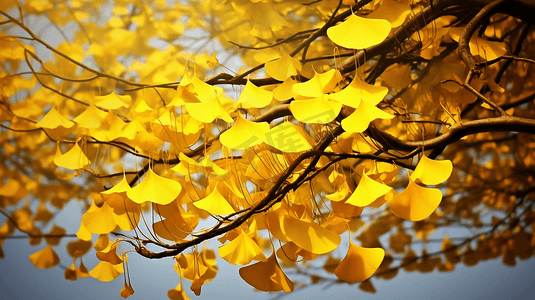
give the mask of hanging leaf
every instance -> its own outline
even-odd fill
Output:
[[[388,21],[381,19],[371,19],[359,17],[353,14],[351,14],[349,18],[337,25],[327,29],[327,36],[336,44],[343,47],[351,49],[364,49],[379,44],[387,37],[392,27]]]

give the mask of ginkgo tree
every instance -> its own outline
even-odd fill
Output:
[[[229,264],[240,265],[239,276],[257,290],[293,292],[295,286],[289,271],[310,276],[312,284],[324,279],[361,284],[362,289],[372,291],[370,276],[391,279],[402,268],[408,271],[452,271],[459,262],[472,266],[480,260],[502,257],[505,264],[514,265],[516,258],[526,259],[534,255],[535,127],[534,2],[515,0],[361,0],[280,1],[272,0],[193,1],[9,0],[0,4],[0,141],[0,208],[5,220],[0,228],[0,247],[19,232],[27,237],[31,246],[40,246],[28,259],[38,268],[51,268],[61,263],[57,253],[61,239],[70,238],[65,250],[72,259],[64,274],[68,281],[90,277],[106,282],[122,276],[125,283],[120,295],[126,298],[135,292],[127,273],[129,255],[157,258],[171,257],[181,282],[166,294],[172,299],[188,299],[182,279],[188,280],[195,295],[217,275],[217,255]],[[54,217],[70,200],[85,203],[78,230],[72,232],[54,223]],[[477,230],[475,236],[428,238],[440,228],[463,226]],[[440,251],[416,253],[412,242],[441,243]],[[314,274],[302,268],[302,261],[318,261],[328,275]],[[61,41],[43,34],[39,24],[48,24]],[[84,266],[83,257],[96,254],[99,264]]]

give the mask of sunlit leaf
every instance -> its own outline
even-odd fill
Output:
[[[439,189],[431,188],[425,188],[418,185],[409,178],[409,184],[406,189],[392,198],[389,202],[390,208],[395,215],[406,220],[415,221],[419,221],[424,219],[434,212],[440,203],[442,198],[442,193]]]
[[[193,205],[198,208],[202,209],[214,215],[228,215],[236,212],[229,203],[223,196],[219,191],[216,186],[212,192],[207,196],[199,200],[194,202]]]
[[[339,103],[325,99],[323,96],[321,96],[316,98],[308,100],[296,100],[292,101],[290,105],[290,109],[294,117],[298,120],[304,123],[312,123],[325,124],[330,122],[334,120],[338,115],[342,107],[343,106]]]
[[[353,49],[364,49],[381,43],[388,35],[390,33],[391,27],[390,23],[386,20],[380,19],[373,19],[363,18],[352,14],[349,18],[337,25],[327,29],[327,35],[336,44],[343,47]]]
[[[221,134],[220,139],[221,143],[225,146],[234,149],[242,150],[262,143],[265,139],[265,134],[270,130],[268,122],[253,122],[243,118],[239,113],[236,121],[232,127],[228,130]]]
[[[238,102],[242,108],[262,108],[270,104],[273,98],[273,92],[266,90],[256,86],[249,79],[239,97]]]
[[[104,282],[108,282],[116,279],[119,275],[123,273],[123,268],[122,263],[120,264],[114,265],[108,262],[100,261],[90,272],[89,270],[89,275],[94,278],[100,281]]]
[[[341,239],[339,235],[332,231],[324,228],[316,223],[312,221],[299,220],[288,216],[285,216],[283,222],[284,230],[287,235],[297,246],[315,254],[322,254],[327,253],[337,248],[341,241]]]
[[[441,183],[449,178],[452,172],[453,168],[452,162],[449,160],[432,160],[423,155],[420,160],[414,172],[412,173],[411,178],[414,182],[418,179],[423,183],[427,185],[435,185]]]
[[[249,284],[259,290],[264,291],[280,291],[291,292],[294,288],[294,284],[284,273],[280,267],[274,253],[264,262],[259,262],[249,266],[241,268],[239,271],[241,277]]]
[[[384,249],[378,248],[365,248],[357,246],[350,240],[348,252],[335,270],[334,272],[339,279],[351,283],[363,281],[367,279],[373,275],[383,260],[385,255]]]
[[[284,81],[291,76],[299,74],[297,72],[302,70],[301,63],[296,59],[285,53],[281,58],[265,63],[265,69],[267,74],[272,77],[280,81]]]
[[[378,198],[384,195],[389,192],[392,188],[382,183],[375,181],[368,177],[364,171],[361,178],[361,179],[356,189],[346,201],[345,203],[361,207],[367,206],[373,202]]]
[[[240,265],[245,265],[249,263],[253,260],[266,261],[266,259],[262,251],[253,239],[246,234],[242,231],[237,238],[226,244],[218,248],[220,257],[224,259],[231,264]]]
[[[134,202],[140,204],[149,201],[158,204],[165,205],[170,203],[176,199],[182,189],[181,184],[177,181],[159,176],[153,172],[150,167],[146,176],[141,183],[126,192],[127,196]]]
[[[127,95],[118,95],[114,92],[111,93],[103,96],[95,96],[95,99],[94,104],[99,107],[105,109],[109,110],[116,109],[123,107],[128,107],[131,101],[131,96]]]
[[[55,157],[54,158],[54,162],[57,166],[73,170],[82,169],[87,166],[91,163],[80,147],[79,148],[78,143],[75,143],[73,147],[67,152],[62,154],[58,144]]]

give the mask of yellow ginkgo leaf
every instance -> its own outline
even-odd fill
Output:
[[[377,199],[382,196],[388,193],[392,188],[382,183],[376,181],[368,177],[364,171],[361,179],[357,187],[350,197],[344,202],[356,206],[362,207],[366,206],[372,203]]]
[[[82,169],[91,163],[80,147],[79,147],[77,142],[70,150],[63,154],[61,152],[58,143],[55,156],[53,161],[58,167],[62,167],[68,169],[75,170]]]
[[[173,289],[169,290],[167,294],[169,299],[174,300],[191,300],[191,298],[189,298],[183,289],[181,283],[180,283]]]
[[[223,107],[219,99],[215,95],[215,90],[214,95],[211,97],[200,103],[186,103],[186,108],[190,116],[199,121],[205,123],[212,123],[216,118],[220,118],[229,123],[233,122],[232,117],[228,114],[227,110]]]
[[[337,233],[327,229],[312,221],[303,220],[299,220],[289,216],[284,216],[283,225],[286,235],[299,247],[315,254],[322,254],[327,253],[337,248],[341,241],[340,237]]]
[[[260,261],[267,261],[261,249],[255,241],[250,237],[242,231],[237,238],[226,244],[222,246],[218,249],[220,257],[224,259],[231,264],[238,265],[245,265],[250,263],[253,259]]]
[[[397,1],[391,0],[383,0],[383,3],[374,11],[367,16],[370,18],[381,19],[385,19],[391,23],[392,28],[395,28],[401,26],[411,11],[411,8],[409,4],[406,0]]]
[[[290,77],[288,77],[285,81],[273,90],[273,96],[276,100],[281,101],[285,101],[290,99],[295,96],[294,95],[292,87],[297,82]]]
[[[99,109],[92,103],[90,103],[89,107],[83,112],[72,120],[77,123],[79,127],[89,129],[96,128],[100,127],[107,115],[107,113]]]
[[[108,262],[100,261],[90,272],[89,270],[89,275],[94,278],[100,281],[105,282],[109,282],[117,278],[123,272],[123,268],[122,263],[120,264],[114,265]]]
[[[131,188],[127,181],[125,176],[123,176],[123,179],[117,184],[110,189],[107,190],[100,193],[101,198],[113,209],[114,213],[118,215],[127,212],[139,212],[140,208],[139,204],[133,202],[126,194]]]
[[[236,212],[229,203],[223,196],[219,191],[216,184],[216,186],[213,191],[207,196],[199,200],[194,202],[193,205],[198,208],[206,211],[213,215],[228,215]]]
[[[350,84],[340,91],[335,93],[329,94],[329,98],[338,102],[344,105],[349,106],[355,108],[359,107],[361,100],[364,100],[371,104],[376,105],[388,94],[388,88],[381,86],[371,85],[362,80],[356,75]]]
[[[390,208],[395,215],[406,220],[415,221],[419,221],[426,218],[432,213],[433,213],[440,203],[442,198],[442,194],[440,190],[435,188],[427,188],[421,187],[415,183],[409,177],[409,184],[406,189],[392,198],[389,202]]]
[[[308,100],[296,100],[292,101],[290,105],[290,109],[294,117],[298,120],[304,123],[312,123],[325,124],[330,122],[334,120],[338,115],[342,107],[342,104],[332,101],[327,100],[322,96],[316,98]]]
[[[121,257],[117,255],[116,251],[117,243],[113,243],[108,245],[109,246],[105,249],[96,253],[97,258],[101,261],[105,261],[115,265],[122,263],[123,261]]]
[[[177,181],[159,176],[153,172],[150,167],[146,176],[141,183],[127,191],[127,196],[134,202],[140,204],[149,201],[158,204],[165,205],[170,203],[178,197],[182,188],[181,184]]]
[[[348,132],[356,133],[360,133],[364,131],[368,128],[370,122],[376,119],[391,119],[395,116],[383,111],[367,101],[362,100],[358,108],[349,116],[342,120],[341,124],[343,129]]]
[[[89,276],[89,272],[85,265],[84,266],[83,262],[82,260],[79,266],[76,270],[76,276],[79,278],[85,278]]]
[[[112,208],[108,204],[104,202],[100,208],[93,204],[83,216],[82,214],[82,223],[85,228],[92,233],[101,234],[106,234],[114,230],[117,225],[113,212]]]
[[[114,92],[110,93],[110,94],[102,96],[95,96],[95,99],[94,104],[97,106],[107,110],[117,109],[121,107],[128,107],[131,101],[131,96],[127,95],[118,95]]]
[[[120,294],[123,298],[127,298],[133,294],[135,292],[130,284],[125,281],[124,287],[123,288],[120,292]]]
[[[360,282],[367,279],[373,275],[383,261],[385,254],[384,250],[380,248],[365,248],[357,246],[351,241],[349,241],[349,248],[347,253],[334,272],[339,279],[350,283]]]
[[[312,98],[319,97],[326,93],[331,92],[337,84],[339,79],[342,77],[339,70],[332,69],[322,74],[315,72],[314,76],[309,80],[305,82],[293,84],[292,88],[293,92],[301,96]]]
[[[298,75],[298,71],[302,71],[302,66],[300,62],[296,59],[292,57],[288,54],[284,54],[281,58],[265,63],[265,69],[267,74],[273,78],[282,81],[284,81],[291,76]]]
[[[36,123],[36,126],[41,128],[50,129],[55,129],[59,127],[68,128],[69,128],[73,127],[75,123],[69,120],[62,115],[53,107],[40,121]]]
[[[32,263],[32,264],[38,268],[42,269],[51,268],[55,266],[60,263],[60,259],[56,253],[50,245],[47,246],[47,247],[34,253],[30,255],[29,254],[29,259]]]
[[[83,225],[83,221],[80,225],[79,230],[76,232],[76,236],[81,240],[86,241],[91,241],[92,239],[92,233]]]
[[[472,55],[478,55],[485,60],[490,61],[502,56],[507,52],[505,44],[506,43],[494,41],[490,41],[484,38],[480,37],[476,34],[474,34],[469,42],[470,51]],[[448,32],[452,39],[458,42],[462,32],[462,28],[450,28]]]
[[[229,148],[240,150],[246,149],[253,146],[260,144],[265,140],[265,134],[270,130],[268,122],[258,122],[258,123],[250,121],[244,118],[239,114],[233,127],[228,130],[222,133],[220,137],[221,144]]]
[[[241,268],[239,271],[241,277],[250,285],[261,291],[279,291],[283,290],[288,293],[294,290],[294,284],[284,273],[280,267],[274,253],[264,262],[259,262],[249,266]]]
[[[327,29],[327,36],[336,44],[343,47],[351,49],[364,49],[379,44],[387,37],[391,29],[390,21],[379,19],[371,19],[359,17],[353,14],[349,18],[337,25]]]
[[[279,206],[279,208],[268,212],[265,215],[265,219],[266,225],[269,231],[274,237],[283,242],[288,242],[292,240],[286,235],[286,233],[284,230],[283,223],[285,212],[285,210]]]
[[[424,185],[436,185],[443,182],[449,178],[452,172],[453,168],[452,162],[449,160],[432,160],[423,155],[411,176],[412,181],[416,181],[418,178]]]
[[[310,150],[312,147],[305,137],[298,129],[296,125],[290,122],[285,122],[272,128],[267,132],[265,136],[266,138],[265,142],[269,145],[278,149],[284,152],[299,152],[303,151]]]
[[[273,98],[273,92],[271,91],[265,90],[255,85],[248,79],[244,88],[239,97],[238,102],[241,106],[241,107],[246,109],[251,108],[262,108],[270,104]]]

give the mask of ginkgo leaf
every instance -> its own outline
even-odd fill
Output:
[[[229,203],[223,196],[219,191],[216,184],[216,186],[213,191],[207,196],[199,200],[194,202],[193,205],[198,208],[206,211],[213,215],[227,215],[235,213],[235,211]]]
[[[67,231],[63,228],[56,225],[54,225],[54,227],[46,234],[49,235],[45,237],[46,243],[51,246],[57,246],[61,241],[61,237],[65,235]]]
[[[107,113],[97,108],[94,103],[90,103],[87,109],[79,115],[72,120],[77,123],[79,127],[89,129],[96,128],[100,127],[107,115]]]
[[[374,11],[367,16],[370,18],[381,19],[385,19],[391,23],[392,28],[400,27],[404,22],[406,18],[411,12],[411,8],[409,4],[406,0],[397,1],[391,0],[383,0],[383,3]]]
[[[334,272],[337,277],[341,280],[351,283],[364,281],[373,275],[383,261],[385,254],[384,250],[380,248],[365,248],[357,246],[350,239],[349,244],[349,248],[347,253]]]
[[[62,115],[53,107],[40,121],[36,123],[36,126],[42,128],[51,129],[55,129],[59,127],[68,128],[69,128],[73,127],[75,123],[69,120]]]
[[[268,122],[253,122],[243,118],[239,113],[236,121],[232,127],[228,130],[222,133],[220,137],[221,144],[229,148],[240,150],[246,149],[253,146],[260,144],[265,140],[265,134],[270,130]]]
[[[66,280],[70,280],[72,281],[77,280],[76,271],[75,263],[73,262],[70,267],[65,269],[64,276]]]
[[[313,147],[310,144],[297,127],[296,125],[290,122],[285,122],[281,124],[272,128],[266,133],[265,137],[265,142],[269,145],[278,149],[284,152],[299,152],[309,150]]]
[[[112,209],[107,203],[103,203],[101,207],[99,207],[92,205],[88,211],[82,216],[82,223],[84,227],[88,230],[93,233],[100,234],[106,234],[114,230],[117,225]]]
[[[286,235],[286,233],[284,230],[283,223],[285,211],[280,208],[270,211],[265,214],[266,221],[266,225],[269,231],[274,237],[283,242],[288,242],[292,240]]]
[[[365,131],[368,127],[371,122],[376,119],[391,119],[395,116],[385,112],[378,108],[374,105],[366,101],[361,101],[359,107],[349,116],[342,120],[341,124],[343,129],[348,132],[359,133]]]
[[[126,176],[123,176],[123,179],[117,184],[111,188],[107,190],[99,193],[100,195],[105,202],[111,207],[112,207],[115,214],[123,214],[126,212],[136,212],[140,211],[140,206],[136,203],[134,203],[131,199],[127,197],[127,192],[131,190],[131,188],[126,179]]]
[[[362,80],[357,76],[355,76],[349,85],[340,91],[335,93],[329,94],[329,98],[338,102],[344,105],[356,108],[360,107],[361,100],[364,100],[371,104],[376,105],[383,100],[388,93],[388,88],[381,86],[371,85]]]
[[[391,27],[390,23],[386,20],[380,19],[371,19],[359,17],[353,14],[349,18],[337,25],[327,29],[327,36],[336,44],[343,47],[351,49],[364,49],[378,44],[385,40],[389,33],[390,33]]]
[[[339,70],[332,69],[324,73],[319,73],[315,72],[315,75],[309,80],[305,82],[293,84],[292,88],[293,92],[297,94],[305,97],[314,98],[319,97],[326,93],[331,92],[337,84],[339,79],[342,77]]]
[[[297,82],[290,77],[288,77],[285,81],[273,90],[273,96],[276,100],[281,101],[285,101],[290,99],[295,96],[294,95],[292,86],[297,83]]]
[[[291,76],[298,75],[298,71],[302,71],[302,66],[298,59],[292,57],[288,54],[284,54],[281,58],[265,63],[265,69],[267,74],[273,78],[282,81],[284,81]]]
[[[92,245],[92,243],[88,241],[85,241],[80,239],[78,240],[69,242],[67,245],[67,251],[70,256],[74,258],[80,257],[84,255],[88,252]]]
[[[231,264],[238,265],[244,265],[249,264],[252,260],[267,261],[262,251],[255,241],[250,237],[242,231],[241,231],[238,237],[226,244],[218,248],[219,253],[220,257],[224,259]]]
[[[289,216],[285,216],[283,222],[284,230],[286,234],[297,246],[315,254],[322,254],[327,253],[337,248],[341,241],[340,236],[336,233],[321,226],[313,221],[301,220],[296,219]]]
[[[436,185],[443,182],[449,178],[452,172],[453,168],[452,162],[449,160],[432,160],[423,155],[411,176],[412,181],[416,181],[418,178],[424,185]]]
[[[298,120],[304,123],[312,123],[325,124],[330,122],[334,120],[338,115],[342,107],[342,104],[332,101],[327,100],[322,96],[316,98],[308,100],[295,100],[290,103],[290,109],[294,117]]]
[[[79,278],[87,278],[89,276],[89,272],[85,265],[84,266],[83,261],[81,261],[79,266],[76,270],[76,276]]]
[[[259,262],[249,266],[241,268],[239,271],[241,277],[250,285],[261,291],[279,291],[283,290],[288,293],[294,290],[294,284],[284,273],[280,267],[275,256],[275,252],[264,262]]]
[[[390,208],[395,215],[406,220],[415,221],[423,220],[433,213],[440,203],[442,198],[442,193],[439,189],[433,188],[425,188],[418,185],[409,177],[409,183],[406,189],[392,198],[389,202]]]
[[[62,167],[64,168],[73,170],[82,169],[91,163],[80,147],[79,148],[78,143],[75,143],[73,147],[68,151],[66,153],[62,154],[59,147],[59,143],[57,146],[56,154],[53,161],[58,167]]]
[[[130,104],[131,100],[131,96],[127,95],[118,95],[114,92],[110,93],[110,94],[102,96],[95,96],[95,99],[94,104],[99,107],[104,109],[109,110],[117,109],[121,107],[128,107]]]
[[[96,253],[97,258],[101,261],[105,261],[115,265],[122,263],[123,261],[121,257],[117,255],[116,251],[117,243],[112,243],[105,249]]]
[[[382,183],[376,181],[368,177],[364,171],[363,173],[361,179],[356,189],[346,201],[345,203],[357,206],[362,207],[366,206],[370,204],[380,197],[388,193],[392,188]]]
[[[89,270],[89,275],[94,278],[100,281],[105,282],[109,282],[117,278],[121,274],[123,273],[123,268],[122,263],[120,264],[114,265],[108,262],[100,261],[90,272]]]
[[[124,287],[123,288],[120,292],[120,294],[123,298],[127,298],[133,294],[135,293],[135,292],[130,284],[125,281]]]
[[[91,241],[92,237],[92,233],[83,225],[83,222],[81,222],[79,229],[76,233],[76,235],[80,240],[87,241]]]
[[[474,34],[469,42],[470,51],[472,55],[478,55],[485,60],[490,61],[502,56],[507,52],[505,44],[506,43],[494,41],[490,41],[484,38],[480,37],[476,34]],[[450,28],[448,32],[452,39],[458,42],[463,29],[461,28]]]
[[[232,117],[228,114],[227,110],[223,107],[219,99],[215,95],[201,103],[186,103],[186,108],[190,116],[199,121],[205,123],[212,123],[216,118],[220,118],[229,123],[233,122]]]
[[[178,197],[182,188],[181,184],[177,181],[159,176],[152,171],[151,167],[143,181],[127,192],[127,196],[134,202],[140,204],[149,201],[158,204],[165,205],[170,203]]]
[[[248,79],[244,88],[239,97],[238,102],[242,108],[262,108],[270,104],[273,98],[273,92],[271,91],[265,90],[255,85]]]
[[[60,263],[60,259],[56,253],[50,245],[49,245],[43,249],[36,252],[30,255],[29,254],[29,259],[34,266],[41,269],[51,268],[55,266]]]
[[[183,289],[181,283],[179,283],[175,288],[168,291],[167,296],[172,300],[191,300],[191,298],[189,298]]]

